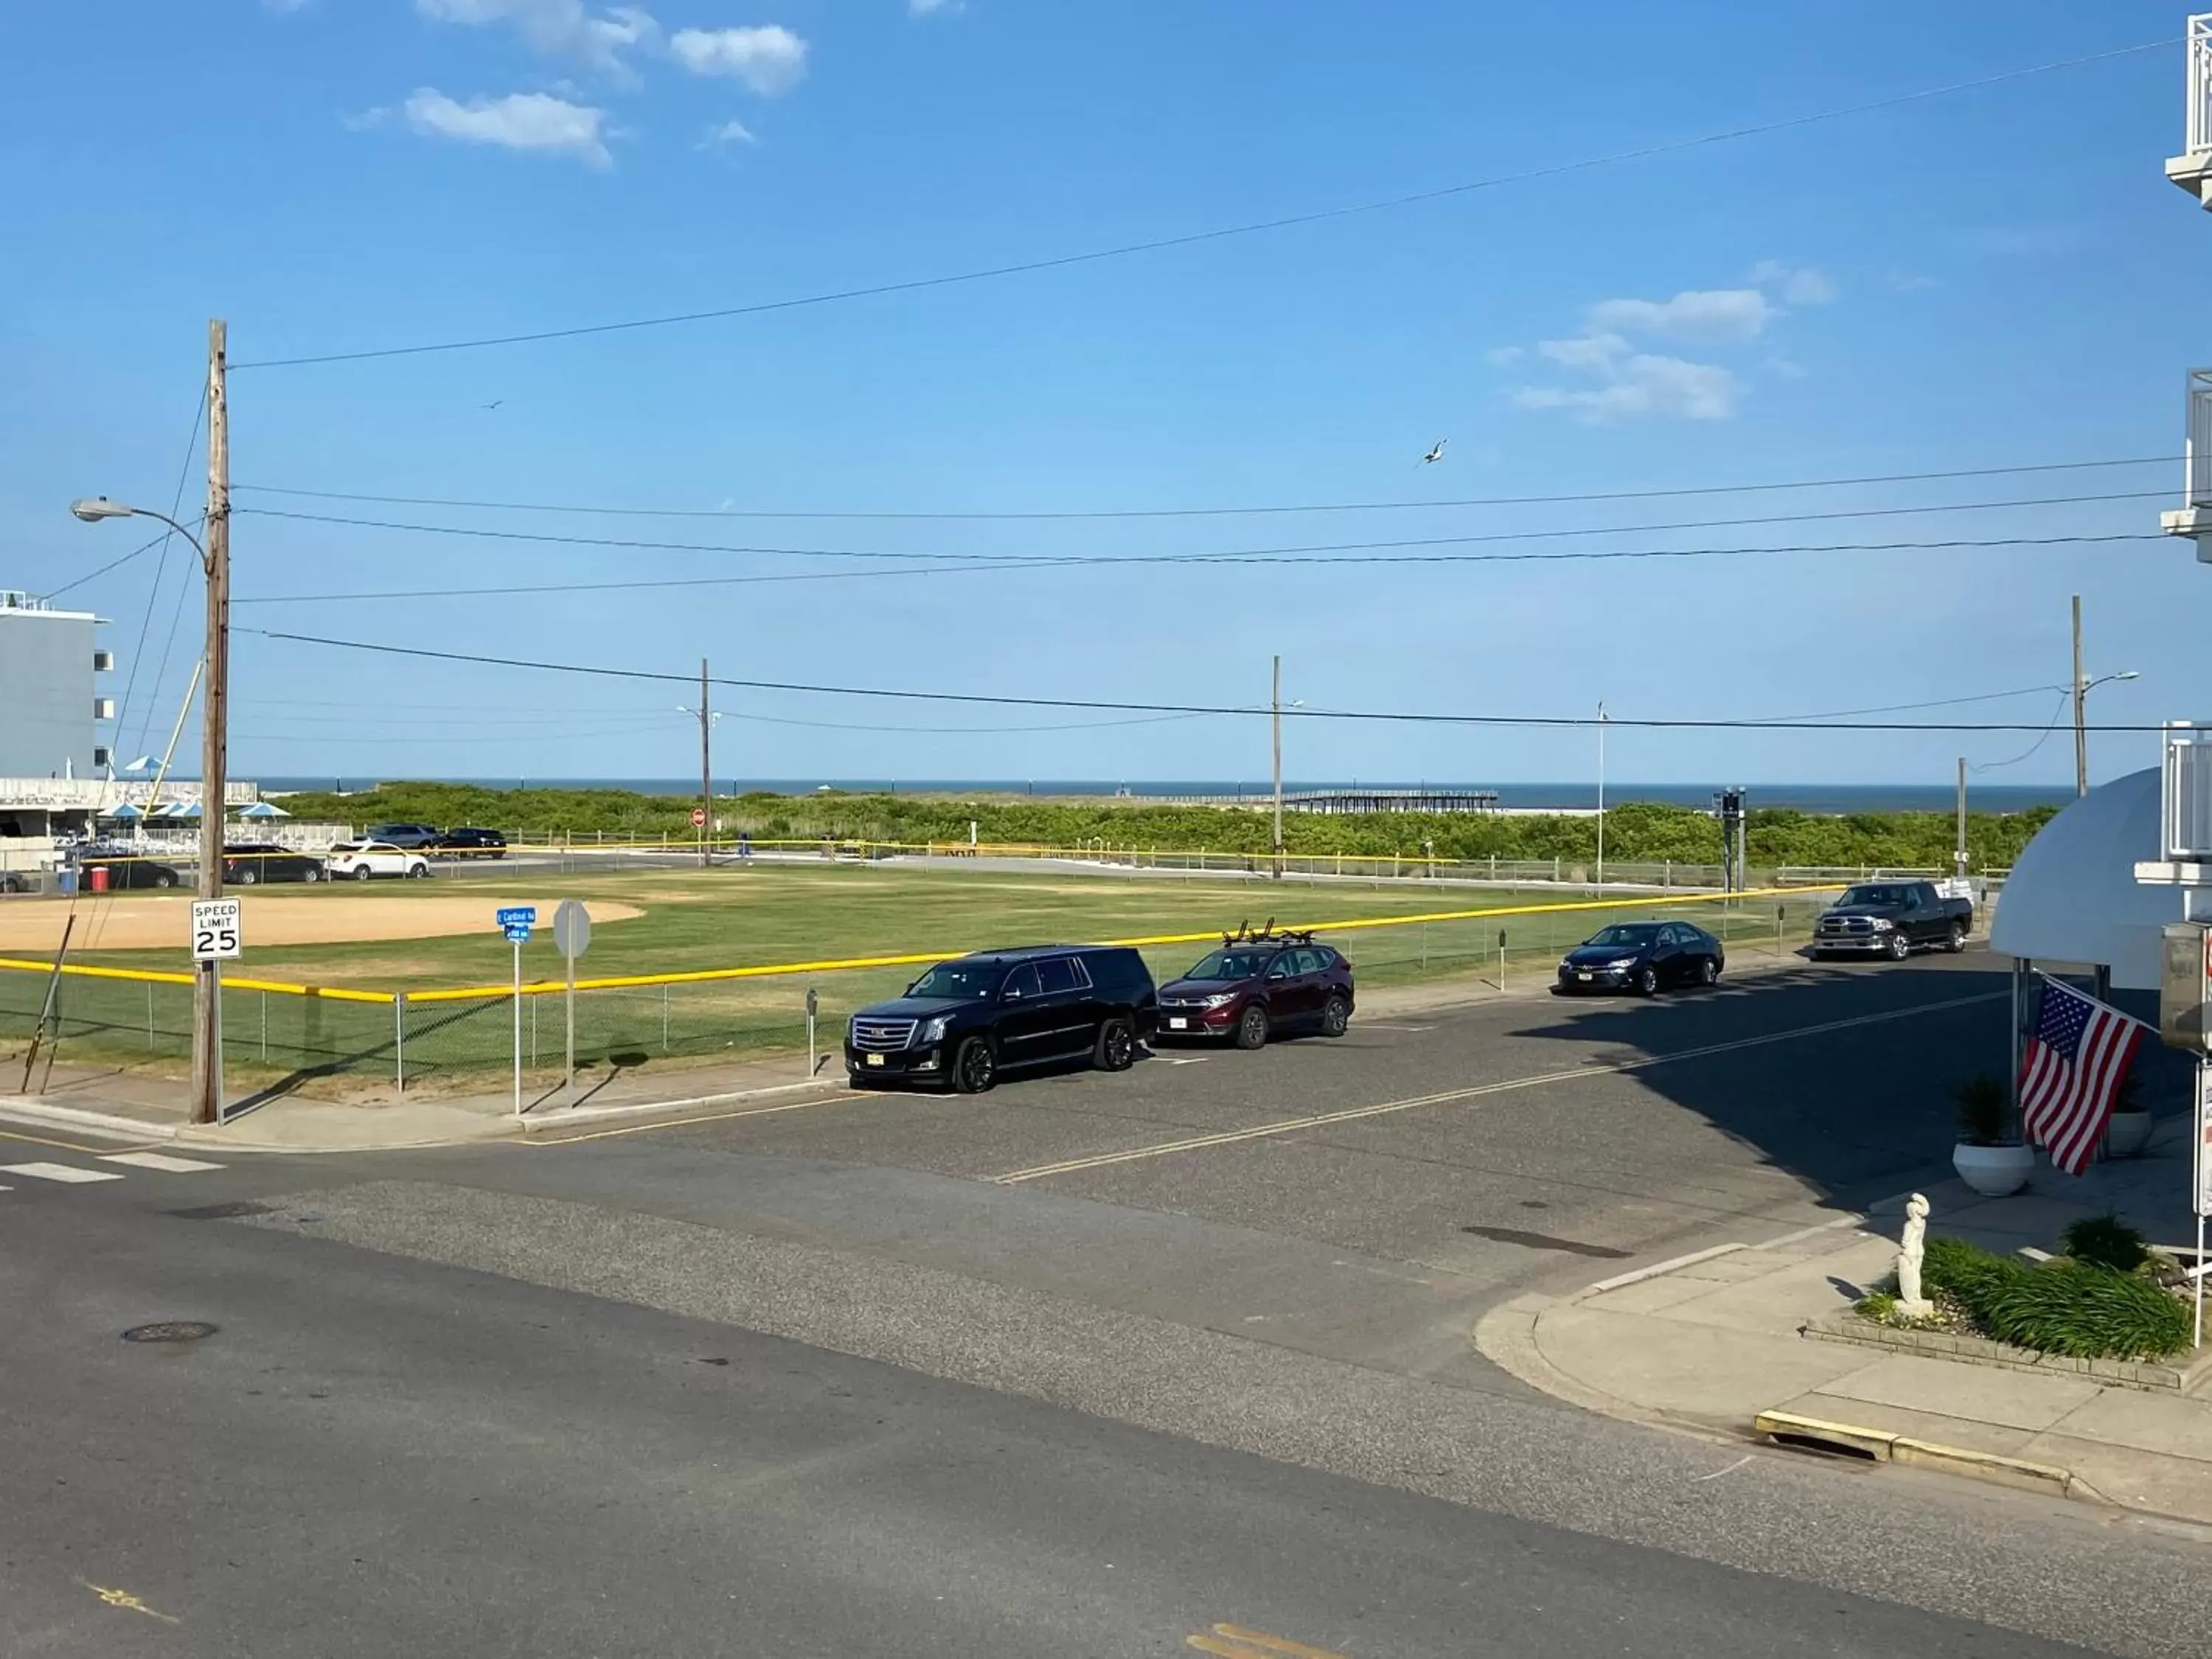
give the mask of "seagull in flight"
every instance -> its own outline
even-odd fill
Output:
[[[480,409],[486,410],[495,410],[502,405],[504,398],[479,405]]]
[[[1449,439],[1438,441],[1421,459],[1420,465],[1434,464],[1441,460]]]

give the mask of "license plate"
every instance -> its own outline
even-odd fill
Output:
[[[1167,1021],[1170,1030],[1186,1030],[1188,1026],[1188,1018],[1178,1017],[1172,1017]]]
[[[878,1053],[871,1053],[866,1055],[865,1064],[873,1066],[880,1066],[885,1064],[885,1056]]]
[[[1580,982],[1589,982],[1592,981],[1594,975],[1589,972],[1578,972],[1576,976]]]

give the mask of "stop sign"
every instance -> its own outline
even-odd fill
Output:
[[[693,808],[690,814],[690,822],[694,827],[703,827],[708,820],[705,808]]]

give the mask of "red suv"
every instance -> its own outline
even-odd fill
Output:
[[[1159,988],[1157,1040],[1224,1038],[1246,1049],[1261,1048],[1275,1031],[1315,1030],[1331,1037],[1344,1035],[1355,1005],[1352,963],[1332,948],[1315,944],[1310,933],[1277,933],[1266,929],[1224,935],[1224,943],[1182,976]]]

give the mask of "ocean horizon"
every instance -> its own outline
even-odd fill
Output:
[[[801,797],[827,789],[849,793],[1019,795],[1060,799],[1129,795],[1170,801],[1211,796],[1264,802],[1272,793],[1268,781],[1252,780],[725,779],[713,781],[718,796],[756,791]],[[1753,783],[1742,785],[1751,809],[1790,809],[1826,817],[1865,812],[1951,811],[1956,800],[1952,786],[1921,784]],[[1457,783],[1435,781],[1285,781],[1285,793],[1337,789],[1418,789],[1443,792],[1496,791],[1501,806],[1520,811],[1591,810],[1598,802],[1594,782]],[[463,784],[488,788],[620,789],[651,795],[692,797],[699,793],[697,779],[661,778],[474,776],[404,781]],[[2008,813],[2070,801],[2074,791],[2063,785],[1969,785],[1970,811]],[[1710,809],[1719,785],[1622,782],[1607,785],[1606,804],[1652,803]],[[268,775],[257,780],[264,793],[332,790],[359,793],[385,781],[374,775],[347,776]]]

